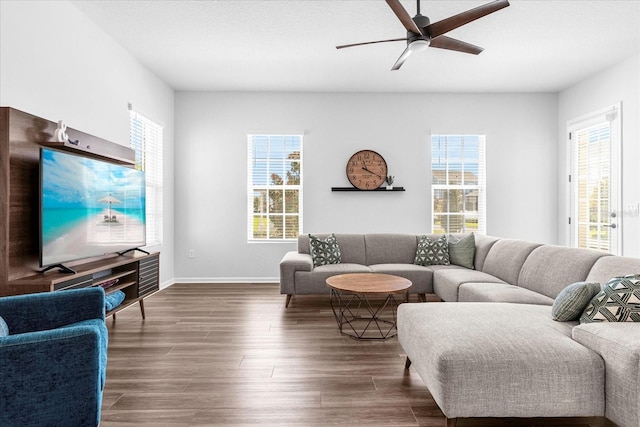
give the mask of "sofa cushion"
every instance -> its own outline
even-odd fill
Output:
[[[518,278],[523,265],[528,256],[537,247],[541,244],[518,240],[506,239],[501,239],[494,243],[487,255],[482,268],[482,271],[498,278],[502,281],[514,285],[518,284]]]
[[[415,257],[414,264],[423,266],[432,265],[449,265],[448,243],[445,235],[442,235],[435,239],[433,239],[427,235],[423,235],[418,242]]]
[[[335,233],[336,240],[341,250],[341,262],[366,265],[366,255],[364,235],[360,234],[343,234]],[[298,236],[298,252],[303,253],[310,254],[309,236],[305,234]],[[314,235],[321,239],[325,239],[331,234],[324,234],[314,233]]]
[[[4,337],[9,335],[9,331],[8,326],[2,317],[0,315],[0,337]]]
[[[330,264],[337,264],[341,262],[341,251],[334,234],[330,235],[324,239],[321,239],[316,236],[309,234],[310,251],[313,261],[314,267]]]
[[[591,300],[601,289],[600,283],[580,282],[576,282],[566,287],[560,292],[553,303],[552,312],[552,319],[558,321],[574,321],[579,319],[586,306]]]
[[[380,273],[393,275],[405,278],[411,281],[412,285],[410,289],[410,293],[419,293],[423,294],[428,293],[433,293],[433,271],[428,267],[420,266],[412,264],[377,264],[369,266],[373,273]]]
[[[512,283],[545,295],[551,298],[556,298],[560,292],[569,284],[585,280],[591,268],[598,259],[606,255],[605,252],[586,249],[573,248],[550,245],[543,245],[534,249],[527,258],[523,265],[517,283]]]
[[[451,234],[448,237],[448,247],[450,263],[472,269],[474,268],[475,248],[475,239],[474,234],[470,233],[465,235]]]
[[[458,301],[458,296],[459,286],[464,283],[471,282],[504,283],[500,279],[483,272],[475,270],[471,270],[457,266],[449,268],[443,268],[440,266],[429,267],[434,270],[433,277],[433,285],[434,291],[439,298],[445,301],[453,302]]]
[[[295,271],[295,289],[294,294],[316,294],[329,293],[329,289],[326,283],[326,279],[334,275],[350,273],[370,273],[371,269],[367,266],[359,264],[347,263],[342,263],[338,264],[331,264],[317,267],[310,271]]]
[[[402,263],[409,264],[413,264],[415,256],[418,239],[417,235],[407,234],[381,234],[368,234],[364,235],[366,252],[366,265],[383,264],[398,264]]]
[[[496,237],[490,236],[474,233],[475,247],[476,245],[475,251],[474,266],[476,270],[483,270],[484,263],[489,252],[493,245],[501,239]]]
[[[504,283],[477,283],[471,282],[461,284],[458,290],[458,301],[463,302],[500,302],[526,304],[549,305],[553,304],[554,300],[541,294],[517,286]]]
[[[638,325],[622,322],[624,323],[596,323],[582,324],[573,328],[572,335],[574,340],[597,353],[604,359],[605,367],[605,397],[606,403],[605,416],[615,424],[621,426],[640,426],[640,400],[638,396],[640,389],[640,342],[638,338]]]
[[[640,322],[640,275],[629,275],[623,277],[613,278],[604,287],[589,303],[580,317],[580,323],[601,322]]]
[[[458,303],[401,304],[398,308],[398,336],[399,342],[436,402],[447,417],[533,417],[604,416],[604,363],[601,357],[572,339],[571,330],[578,322],[556,322],[551,319],[551,306],[499,303]]]
[[[597,260],[594,264],[585,280],[591,282],[597,282],[605,285],[612,277],[621,277],[630,274],[634,274],[640,272],[640,258],[636,258],[617,256],[603,256]]]

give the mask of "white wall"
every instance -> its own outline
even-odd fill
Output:
[[[0,1],[0,105],[11,107],[54,121],[63,120],[68,126],[123,145],[129,146],[129,120],[128,103],[132,103],[136,109],[164,126],[165,159],[164,170],[165,193],[164,244],[152,250],[161,250],[161,283],[174,278],[173,249],[173,157],[174,133],[173,90],[157,78],[73,5],[66,1]]]
[[[622,255],[640,258],[640,216],[636,213],[630,213],[627,206],[640,202],[640,119],[640,55],[636,55],[559,93],[558,153],[559,176],[565,177],[569,175],[567,155],[567,122],[576,118],[620,102],[622,106],[622,225],[620,229],[622,236]],[[567,221],[569,214],[568,189],[565,180],[560,180],[558,192],[558,222],[563,225],[559,228],[558,241],[562,244],[569,245],[569,233]]]
[[[277,280],[279,261],[286,251],[295,249],[295,244],[247,243],[246,223],[247,147],[246,134],[252,132],[304,132],[304,232],[391,232],[424,233],[431,229],[429,133],[478,133],[487,135],[487,196],[488,234],[556,244],[557,228],[557,94],[362,94],[340,93],[207,93],[178,92],[175,99],[176,139],[176,217],[175,268],[177,280],[238,280]],[[364,148],[376,150],[386,158],[390,174],[397,176],[394,185],[406,187],[406,192],[382,193],[330,192],[331,186],[349,186],[345,173],[346,160],[356,151]],[[190,259],[186,256],[191,249],[196,250],[196,258]]]

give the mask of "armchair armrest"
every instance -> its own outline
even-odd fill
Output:
[[[0,298],[0,314],[5,320],[12,335],[58,328],[58,327],[90,319],[105,319],[104,290],[100,287],[89,288],[13,296]]]
[[[100,418],[100,408],[106,372],[107,330],[103,320],[94,319],[57,329],[6,336],[0,339],[0,419],[0,425],[7,426],[64,425],[98,425]]]
[[[286,253],[280,263],[280,290],[281,294],[288,294],[290,295],[295,294],[295,271],[311,271],[313,268],[313,261],[311,255],[300,253],[296,251],[291,251]]]

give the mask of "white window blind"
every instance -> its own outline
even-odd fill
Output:
[[[248,173],[247,202],[248,212],[247,229],[249,241],[280,241],[295,240],[302,231],[302,151],[303,139],[302,135],[257,135],[249,134],[248,139]]]
[[[486,233],[486,178],[485,135],[432,135],[431,142],[432,196],[432,233],[438,234],[471,232]]]
[[[146,195],[146,246],[153,246],[162,244],[163,214],[163,128],[158,124],[137,112],[130,110],[130,145],[135,151],[136,168],[145,171]]]

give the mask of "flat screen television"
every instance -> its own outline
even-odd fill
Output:
[[[45,267],[58,266],[65,270],[63,263],[85,258],[134,249],[145,245],[145,187],[144,172],[128,167],[47,148],[40,149],[40,266]]]

